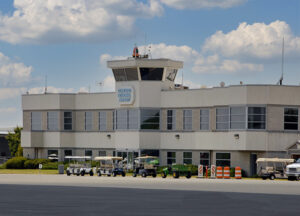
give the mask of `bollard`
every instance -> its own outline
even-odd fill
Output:
[[[241,179],[242,177],[241,169],[238,165],[236,168],[235,166],[235,179]]]
[[[198,165],[198,178],[203,178],[203,165]]]
[[[224,179],[230,179],[230,167],[226,166],[228,167],[224,167]]]
[[[215,165],[211,165],[211,173],[210,178],[216,178],[216,166]]]
[[[223,168],[220,166],[218,166],[217,169],[217,177],[218,179],[222,179],[223,177]]]

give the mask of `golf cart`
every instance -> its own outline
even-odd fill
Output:
[[[143,177],[151,176],[155,178],[157,175],[156,169],[159,164],[159,162],[158,157],[152,156],[145,156],[141,157],[137,157],[134,161],[133,177],[137,177],[135,176],[140,175]]]
[[[92,176],[94,175],[93,171],[91,167],[91,163],[86,163],[86,159],[91,161],[91,157],[89,156],[67,156],[64,158],[69,160],[69,166],[66,171],[68,176],[72,175],[71,174],[79,176],[79,175],[83,176],[86,174],[90,174],[88,175]],[[79,163],[80,161],[84,161],[85,163]],[[70,162],[73,161],[73,163]]]
[[[300,158],[296,160],[296,162],[291,164],[286,167],[286,174],[285,172],[286,176],[287,174],[288,180],[300,180]]]
[[[191,168],[189,167],[185,164],[172,164],[172,166],[171,167],[167,167],[163,169],[162,174],[161,173],[162,178],[166,178],[168,174],[170,174],[174,177],[172,178],[179,178],[181,176],[185,176],[187,178],[191,178]]]
[[[126,174],[123,168],[123,159],[122,157],[106,156],[101,156],[99,157],[95,157],[94,159],[95,161],[99,161],[99,165],[96,169],[96,172],[99,177],[102,175],[112,176],[114,177],[118,175],[122,175],[124,178]]]
[[[286,166],[294,162],[294,159],[274,158],[260,158],[256,160],[257,166],[257,170],[259,170],[258,175],[264,180],[266,180],[268,177],[270,180],[274,180],[276,178],[287,178],[285,174]]]

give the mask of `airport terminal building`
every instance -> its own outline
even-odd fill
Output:
[[[107,61],[108,67],[112,69],[116,83],[116,91],[107,93],[67,93],[26,94],[22,96],[23,120],[22,143],[25,157],[34,158],[46,158],[52,154],[56,154],[61,161],[66,156],[92,156],[117,155],[127,158],[129,166],[138,155],[152,155],[159,156],[161,165],[180,163],[225,166],[239,166],[246,171],[249,176],[257,172],[255,162],[258,157],[300,157],[300,145],[298,151],[299,128],[300,86],[268,85],[238,85],[196,89],[188,89],[175,85],[174,81],[178,70],[183,67],[183,62],[166,59],[151,59],[138,57],[120,60]]]

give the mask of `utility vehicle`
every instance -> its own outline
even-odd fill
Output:
[[[123,167],[123,159],[122,157],[106,156],[101,156],[93,158],[95,161],[99,161],[99,166],[97,166],[96,171],[96,172],[99,177],[103,175],[112,176],[114,177],[118,175],[123,175],[121,176],[125,177],[126,173]]]
[[[134,161],[133,177],[135,177],[138,175],[140,175],[145,178],[148,176],[151,176],[155,178],[157,176],[157,172],[156,171],[159,164],[159,162],[158,157],[154,156],[145,156],[141,157],[137,157]]]
[[[173,177],[174,178],[179,178],[181,176],[185,176],[187,178],[191,178],[191,168],[185,164],[172,164],[172,166],[164,168],[161,174],[162,178],[166,178],[167,176],[167,175],[171,174]]]

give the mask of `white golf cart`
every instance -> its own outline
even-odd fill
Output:
[[[290,164],[294,162],[294,159],[274,158],[260,158],[256,160],[257,165],[258,175],[264,180],[266,180],[268,177],[270,180],[274,180],[276,178],[287,178],[286,174],[285,176],[285,171],[288,164]]]
[[[122,175],[124,178],[126,174],[124,169],[123,166],[123,159],[122,157],[106,156],[100,156],[94,158],[95,161],[99,161],[99,166],[97,166],[96,171],[96,172],[99,177],[103,175],[112,176],[114,177],[118,175]]]
[[[91,162],[87,162],[87,161],[91,161],[92,157],[90,156],[66,156],[65,159],[69,160],[69,166],[66,171],[68,176],[72,175],[71,174],[79,176],[79,175],[83,176],[86,174],[90,174],[88,175],[92,176],[94,175],[93,171],[91,167]],[[82,161],[84,161],[84,163],[78,163]],[[70,162],[72,161],[73,163]]]

